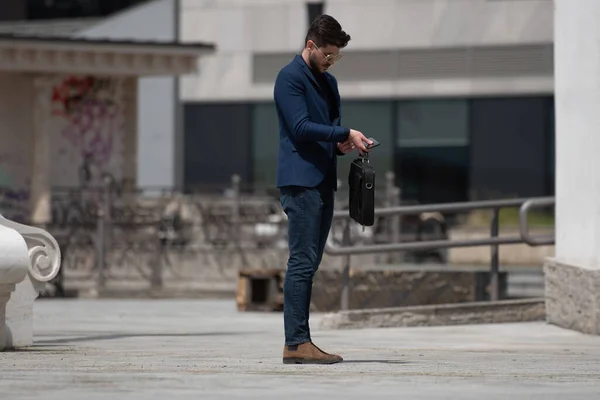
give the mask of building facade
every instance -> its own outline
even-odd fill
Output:
[[[395,171],[404,199],[424,203],[490,198],[553,194],[554,171],[553,128],[553,2],[546,0],[371,0],[329,0],[321,2],[298,0],[225,0],[219,1],[181,0],[181,35],[183,41],[210,41],[217,44],[217,53],[202,60],[202,74],[182,77],[180,90],[184,108],[184,181],[186,186],[226,184],[234,172],[258,186],[274,186],[278,142],[277,119],[272,98],[273,83],[278,70],[300,51],[311,18],[323,12],[333,15],[352,37],[342,60],[330,70],[338,78],[342,100],[342,123],[376,138],[383,144],[371,154],[378,171]],[[340,159],[340,178],[343,182],[351,159]]]
[[[107,16],[131,6],[145,2],[147,0],[3,0],[0,10],[0,21],[47,20],[79,18],[83,18],[102,17]]]
[[[53,34],[92,38],[109,38],[215,43],[216,52],[198,60],[201,73],[174,78],[166,76],[141,79],[138,86],[138,150],[136,184],[141,187],[169,187],[190,190],[210,186],[222,187],[228,185],[233,174],[239,174],[245,183],[264,188],[274,187],[278,140],[277,119],[272,97],[275,74],[301,50],[308,25],[317,14],[328,13],[337,18],[352,38],[342,60],[330,70],[338,79],[342,100],[342,123],[376,138],[383,144],[371,154],[379,176],[394,170],[404,200],[425,203],[504,197],[550,195],[554,190],[553,9],[552,0],[173,0],[57,1],[9,0],[0,19],[11,19],[20,13],[33,21],[25,25],[0,26],[0,30],[42,33],[50,28],[39,21],[50,18],[75,16],[98,18],[112,12],[108,18],[75,24],[61,20],[52,24]],[[344,184],[351,158],[340,158],[339,178]]]

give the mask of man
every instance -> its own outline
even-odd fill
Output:
[[[322,15],[315,19],[308,30],[303,51],[279,72],[275,83],[274,98],[279,120],[279,134],[280,138],[277,173],[277,185],[280,190],[282,207],[288,218],[289,256],[284,283],[284,320],[285,340],[283,362],[288,364],[301,363],[331,364],[342,361],[342,357],[324,352],[312,343],[309,326],[309,314],[313,277],[319,266],[331,225],[334,207],[334,192],[337,188],[337,155],[342,155],[356,149],[362,153],[368,151],[364,143],[372,143],[361,132],[341,126],[340,97],[336,80],[327,70],[341,58],[340,50],[348,45],[350,36],[343,31],[339,23],[332,16]]]

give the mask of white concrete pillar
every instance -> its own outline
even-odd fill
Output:
[[[545,267],[547,318],[550,323],[592,334],[600,334],[600,22],[600,0],[555,0],[555,80],[556,124],[556,243],[555,258],[548,261]]]

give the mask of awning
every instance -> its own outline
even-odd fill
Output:
[[[213,44],[199,43],[180,43],[170,42],[59,37],[35,36],[28,36],[9,34],[0,34],[0,71],[54,73],[65,73],[136,76],[189,74],[197,72],[198,56],[213,53],[215,48]]]

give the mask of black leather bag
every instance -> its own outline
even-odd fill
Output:
[[[349,178],[349,213],[351,218],[362,226],[373,226],[375,219],[374,215],[375,203],[375,171],[373,167],[369,162],[368,153],[353,160],[350,169]]]

